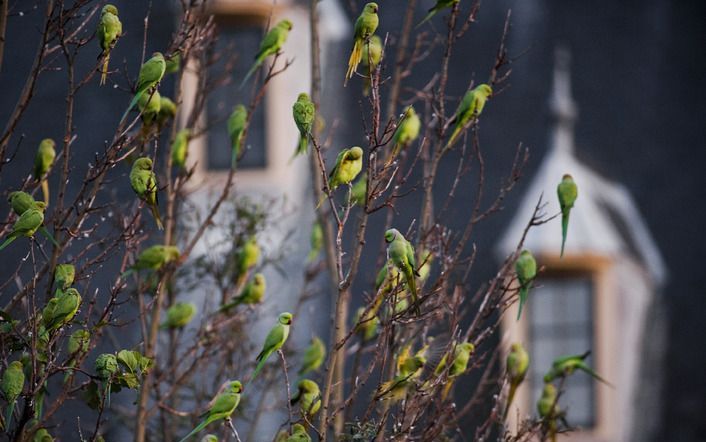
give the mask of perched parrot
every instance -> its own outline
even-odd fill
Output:
[[[318,221],[315,221],[312,227],[312,230],[310,236],[310,251],[307,258],[307,263],[310,263],[314,261],[320,253],[324,243],[324,236],[323,229],[321,225]]]
[[[351,191],[351,203],[364,207],[366,202],[367,184],[367,172],[363,172],[352,186]]]
[[[162,128],[167,121],[175,117],[177,109],[176,103],[175,103],[169,98],[165,96],[160,95],[160,107],[159,112],[157,116],[157,122],[159,127]]]
[[[334,166],[329,175],[329,187],[331,192],[335,191],[340,184],[350,184],[362,170],[363,158],[363,149],[358,146],[355,146],[348,149],[343,149],[338,155]],[[316,208],[319,208],[327,196],[323,194]]]
[[[237,272],[236,286],[241,286],[247,278],[249,272],[258,262],[261,252],[259,245],[256,238],[253,236],[249,238],[237,252],[236,258]]]
[[[385,236],[385,241],[388,245],[387,250],[388,259],[392,261],[393,265],[404,275],[412,298],[412,301],[415,305],[415,311],[420,315],[420,309],[417,303],[417,293],[415,276],[419,276],[416,267],[415,252],[410,242],[406,240],[402,234],[398,230],[393,228],[386,231]]]
[[[448,370],[448,380],[442,393],[442,400],[445,400],[454,382],[455,378],[461,375],[465,372],[472,353],[474,352],[475,348],[473,344],[469,342],[464,342],[462,343],[455,343],[452,345],[453,353],[453,358]],[[448,352],[441,360],[434,371],[435,376],[440,376],[446,368],[447,362],[449,358]]]
[[[165,57],[165,74],[171,74],[180,71],[182,58],[181,57],[181,52],[178,50]]]
[[[413,356],[411,352],[411,343],[402,349],[397,359],[396,368],[396,374],[393,379],[380,385],[379,392],[379,397],[398,401],[404,399],[414,385],[414,380],[418,378],[423,372],[423,368],[427,361],[426,353],[428,349],[428,345],[426,345]]]
[[[111,353],[103,353],[97,357],[94,363],[94,367],[97,374],[97,377],[103,385],[101,387],[102,394],[105,399],[109,407],[110,405],[110,398],[111,384],[113,375],[117,373],[119,369],[118,361],[115,355]]]
[[[387,295],[401,283],[401,275],[399,269],[393,264],[388,274],[389,262],[386,262],[377,274],[375,282],[375,289],[383,295]]]
[[[303,425],[297,423],[293,425],[291,435],[285,439],[285,442],[311,442],[312,440],[308,433]]]
[[[419,277],[420,281],[424,284],[428,278],[430,273],[433,260],[433,256],[431,252],[427,250],[423,250],[420,256],[420,268],[418,269]]]
[[[46,176],[50,170],[54,162],[56,156],[55,145],[55,141],[51,139],[47,138],[41,141],[38,148],[35,158],[34,167],[34,177],[36,181],[40,182],[43,194],[45,204],[49,205],[49,188],[47,178]]]
[[[157,195],[158,191],[158,186],[156,176],[153,170],[153,164],[151,159],[147,157],[141,157],[134,161],[129,177],[131,185],[137,196],[145,202],[149,207],[159,229],[163,231],[163,226],[159,212]]]
[[[293,117],[300,134],[298,145],[292,158],[307,153],[309,138],[311,134],[316,115],[315,105],[314,104],[307,93],[300,93],[292,108],[293,113]]]
[[[176,135],[173,143],[171,149],[171,153],[172,161],[173,165],[180,169],[184,169],[186,165],[186,160],[188,153],[188,146],[190,138],[190,129],[181,129]]]
[[[537,408],[540,418],[544,420],[549,438],[550,442],[555,442],[556,438],[557,426],[556,419],[560,416],[561,412],[557,403],[558,397],[558,393],[556,388],[553,384],[549,383],[544,385],[543,391],[541,396],[537,403]]]
[[[145,62],[141,67],[138,77],[135,94],[127,109],[120,120],[121,122],[126,118],[128,114],[141,98],[143,94],[147,93],[160,82],[164,75],[166,67],[166,63],[163,55],[159,52],[155,52],[150,59]]]
[[[362,58],[361,63],[364,69],[365,73],[363,81],[363,95],[367,97],[369,95],[371,86],[370,75],[377,69],[382,57],[382,40],[377,34],[370,37],[368,44],[363,46]]]
[[[42,226],[44,219],[43,211],[39,209],[28,209],[14,223],[12,230],[5,241],[0,246],[0,250],[2,250],[15,240],[17,237],[24,236],[32,239],[38,229]]]
[[[47,332],[51,332],[58,329],[71,321],[78,311],[82,299],[78,291],[74,288],[69,288],[64,291],[58,291],[56,295],[50,299],[47,305],[42,312],[42,322]]]
[[[461,132],[470,121],[479,117],[487,100],[492,94],[492,88],[486,84],[481,84],[466,93],[463,98],[453,118],[455,125],[452,134],[447,143],[446,148],[450,148],[454,143]]]
[[[36,430],[32,436],[32,442],[54,442],[54,438],[51,435],[46,428],[40,428]],[[100,439],[96,439],[97,441]]]
[[[526,250],[523,250],[515,263],[515,269],[517,278],[520,285],[519,297],[520,301],[518,311],[517,320],[519,320],[521,315],[522,309],[527,299],[528,293],[536,274],[537,269],[536,262],[530,251]]]
[[[585,372],[599,381],[611,386],[611,384],[600,376],[583,361],[592,353],[589,351],[583,354],[563,356],[558,358],[553,361],[552,366],[548,373],[544,377],[545,383],[548,383],[559,377],[563,377],[571,375],[577,369]]]
[[[96,33],[101,50],[101,55],[105,57],[104,63],[101,72],[100,85],[104,85],[106,82],[110,58],[110,53],[122,33],[122,24],[118,16],[118,8],[111,4],[106,4],[102,9],[100,19]]]
[[[326,348],[322,340],[315,336],[310,344],[305,351],[302,360],[302,366],[299,372],[300,376],[310,372],[318,370],[326,358]]]
[[[404,112],[403,117],[394,133],[392,140],[393,144],[393,149],[384,166],[387,166],[394,161],[401,149],[405,148],[417,138],[420,132],[421,122],[413,107],[409,105]]]
[[[255,359],[258,363],[249,382],[253,381],[264,366],[270,355],[281,348],[288,338],[290,326],[292,322],[293,316],[290,312],[284,312],[279,315],[277,324],[271,329],[266,338],[262,350]]]
[[[417,28],[429,20],[439,12],[443,9],[447,8],[451,8],[461,0],[437,0],[434,6],[428,10],[428,13],[423,19],[416,27]]]
[[[300,408],[302,416],[306,416],[309,420],[319,411],[321,404],[321,399],[320,388],[316,382],[306,379],[302,379],[297,384],[297,393],[291,400],[291,404],[295,404],[300,401]]]
[[[560,256],[563,257],[565,243],[568,229],[569,217],[571,209],[572,209],[577,198],[577,186],[570,174],[564,174],[557,188],[557,193],[562,215],[562,239],[561,252]]]
[[[25,376],[23,369],[23,364],[19,361],[13,361],[8,366],[3,373],[0,385],[4,397],[8,403],[5,421],[5,429],[9,430],[15,405],[24,388]]]
[[[75,365],[78,355],[86,353],[89,349],[91,337],[89,330],[83,329],[78,329],[72,333],[67,341],[67,351],[69,355],[69,358],[65,364],[66,367],[73,368]],[[67,370],[63,381],[66,382],[73,373],[73,370]]]
[[[290,20],[285,19],[277,23],[265,36],[261,43],[258,51],[255,57],[255,62],[244,78],[241,83],[240,87],[241,89],[250,77],[262,64],[267,57],[278,53],[287,39],[289,31],[294,27]]]
[[[73,284],[75,277],[75,268],[73,264],[66,263],[57,265],[55,271],[54,276],[54,280],[57,285],[59,289],[64,290],[68,288]]]
[[[354,40],[352,49],[348,64],[348,68],[344,83],[344,87],[347,83],[348,79],[352,78],[354,72],[355,72],[363,57],[363,48],[368,42],[375,32],[379,23],[379,19],[377,14],[378,10],[378,4],[371,2],[365,5],[361,14],[355,22],[354,33]]]
[[[234,108],[227,122],[227,129],[231,143],[232,157],[232,167],[236,167],[237,160],[241,150],[241,143],[244,135],[247,122],[248,114],[246,107],[242,104],[238,104]]]
[[[161,96],[158,90],[156,88],[154,92],[142,94],[137,104],[139,110],[141,114],[141,118],[145,128],[145,133],[158,118],[161,107]]]
[[[181,302],[177,302],[167,309],[166,321],[160,326],[163,329],[178,329],[184,327],[190,323],[197,311],[196,305],[192,303]]]
[[[256,273],[253,278],[242,290],[239,296],[231,302],[220,307],[219,312],[226,312],[235,307],[241,304],[251,305],[261,303],[266,290],[266,279],[262,273]]]
[[[365,307],[360,307],[356,313],[353,323],[357,325],[356,332],[359,333],[363,342],[368,342],[375,338],[377,335],[380,322],[379,318],[373,312],[369,312],[364,319],[362,316],[365,311]]]
[[[529,356],[521,343],[513,343],[506,359],[506,364],[507,374],[510,385],[506,407],[503,415],[506,417],[515,395],[517,389],[524,379],[526,375],[529,365]]]
[[[9,193],[8,200],[15,214],[19,216],[29,209],[38,209],[44,212],[48,204],[42,201],[37,201],[29,194],[23,191],[14,191]]]
[[[134,271],[147,270],[158,271],[165,265],[170,262],[179,259],[180,255],[179,249],[175,246],[153,245],[143,250],[137,257],[135,263],[123,274],[123,278]]]

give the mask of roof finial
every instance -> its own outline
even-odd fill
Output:
[[[554,62],[553,83],[552,90],[549,102],[552,115],[554,119],[554,148],[566,149],[570,152],[573,150],[573,128],[578,112],[577,108],[571,93],[571,86],[570,63],[571,56],[570,52],[566,46],[560,45],[555,48]]]

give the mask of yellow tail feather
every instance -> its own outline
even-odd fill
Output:
[[[158,207],[155,205],[150,205],[150,209],[156,223],[159,230],[164,230]]]
[[[43,193],[44,201],[48,207],[49,204],[50,195],[49,192],[49,188],[47,179],[43,179],[41,183],[42,193]]]
[[[109,64],[110,56],[111,55],[107,54],[103,65],[102,70],[100,82],[100,86],[105,85],[107,77],[108,70]]]
[[[344,86],[346,86],[348,79],[352,78],[353,74],[356,70],[362,59],[363,45],[364,41],[362,40],[356,39],[349,59],[348,68],[344,82]]]

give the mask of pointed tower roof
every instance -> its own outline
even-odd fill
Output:
[[[622,185],[609,181],[581,163],[574,155],[574,124],[578,115],[577,107],[571,95],[570,74],[570,52],[564,48],[558,48],[555,53],[555,60],[552,91],[549,102],[553,123],[550,135],[550,146],[519,207],[510,224],[501,236],[495,250],[498,259],[503,259],[514,251],[523,231],[533,212],[541,194],[547,203],[546,212],[551,215],[560,211],[555,189],[565,173],[571,174],[578,186],[578,197],[571,215],[565,250],[565,254],[593,254],[611,257],[629,256],[643,264],[655,283],[661,285],[666,277],[666,269],[660,253],[629,191]],[[558,254],[561,246],[561,221],[558,217],[548,223],[530,230],[524,246],[537,254]]]

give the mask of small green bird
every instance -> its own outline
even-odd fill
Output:
[[[113,376],[118,372],[119,368],[118,360],[114,354],[110,353],[103,353],[97,357],[94,363],[94,368],[97,374],[97,378],[100,380],[102,385],[100,390],[108,405],[110,405],[110,400],[111,384]]]
[[[256,360],[258,363],[249,382],[253,381],[264,366],[267,360],[272,353],[280,349],[286,341],[288,337],[291,323],[292,323],[293,315],[288,312],[284,312],[279,315],[277,324],[271,329],[266,338],[261,352],[257,355]]]
[[[172,161],[173,165],[180,169],[184,169],[186,165],[186,159],[188,155],[188,146],[190,139],[190,129],[181,129],[176,135],[173,143],[171,147],[171,153]]]
[[[411,295],[413,304],[415,304],[415,312],[420,315],[420,309],[417,303],[417,292],[415,276],[419,276],[416,266],[415,252],[410,242],[406,240],[402,234],[396,229],[393,228],[386,231],[385,236],[385,241],[388,245],[387,250],[388,259],[392,261],[393,265],[404,275]]]
[[[43,211],[39,209],[28,209],[14,223],[12,230],[5,241],[0,246],[0,250],[2,250],[20,236],[24,236],[32,239],[37,230],[42,226],[44,219]]]
[[[321,405],[321,399],[320,388],[316,382],[306,379],[302,379],[297,384],[297,393],[291,400],[291,404],[293,405],[300,401],[300,407],[301,415],[307,417],[307,419],[311,419],[319,410]]]
[[[394,133],[392,140],[393,144],[393,149],[385,164],[387,166],[394,161],[401,149],[405,148],[417,138],[420,132],[421,122],[413,107],[408,105],[403,115],[402,119]]]
[[[548,373],[544,376],[544,382],[547,383],[551,382],[555,379],[571,375],[577,369],[585,372],[593,377],[597,380],[606,384],[607,385],[612,385],[600,376],[583,361],[592,353],[588,351],[583,354],[577,355],[569,355],[560,357],[554,360],[551,368]]]
[[[24,389],[25,376],[22,363],[19,361],[13,361],[8,366],[3,373],[0,385],[4,397],[8,403],[5,421],[5,430],[9,429],[17,399],[18,399]]]
[[[367,172],[363,172],[356,181],[353,185],[351,189],[351,203],[364,207],[366,202],[367,184]]]
[[[290,20],[285,19],[277,23],[265,36],[261,43],[258,51],[255,57],[255,62],[244,78],[241,83],[240,87],[241,89],[250,77],[262,64],[267,57],[278,53],[287,39],[289,31],[294,27]]]
[[[308,433],[303,425],[297,423],[292,426],[292,432],[290,436],[285,439],[285,442],[311,442],[312,440]]]
[[[78,329],[72,333],[67,341],[67,350],[69,358],[65,364],[66,367],[71,368],[75,366],[77,357],[82,354],[85,354],[89,349],[91,337],[89,330],[83,329]],[[64,379],[66,383],[73,373],[73,370],[67,370]]]
[[[356,70],[362,59],[364,46],[374,34],[379,24],[379,18],[377,14],[379,9],[377,3],[371,2],[365,5],[361,14],[356,20],[354,28],[354,40],[351,54],[349,58],[348,67],[344,83],[344,87],[347,83],[348,79],[352,78],[353,74]]]
[[[118,8],[111,4],[106,4],[102,9],[100,18],[96,32],[99,44],[102,51],[100,55],[105,57],[101,73],[100,85],[105,85],[107,76],[110,58],[110,53],[122,33],[122,24],[118,16]]]
[[[503,416],[507,416],[509,410],[518,387],[523,381],[526,375],[529,365],[529,356],[527,352],[524,348],[521,343],[513,343],[506,359],[506,364],[507,374],[510,385],[507,402]]]
[[[570,211],[573,207],[578,195],[577,186],[569,173],[562,176],[562,180],[557,187],[557,193],[562,215],[561,222],[562,220],[562,241],[560,257],[563,257],[568,228]]]
[[[243,137],[244,136],[247,123],[248,115],[247,108],[241,104],[237,104],[234,108],[227,122],[227,129],[231,143],[232,155],[232,167],[236,167],[237,160],[241,150],[241,145]]]
[[[178,260],[180,256],[180,251],[176,246],[154,245],[143,250],[137,257],[135,262],[123,275],[123,277],[130,273],[135,271],[146,270],[158,271],[166,264],[172,261]]]
[[[236,257],[237,273],[236,286],[241,286],[246,280],[251,269],[257,265],[261,252],[260,247],[255,236],[249,238],[237,252]]]
[[[377,336],[378,330],[380,323],[378,316],[371,312],[368,313],[365,318],[361,318],[365,312],[365,307],[360,307],[356,312],[353,323],[358,325],[356,327],[356,332],[360,335],[363,342],[369,342]]]
[[[161,107],[161,96],[158,90],[156,89],[151,93],[142,94],[137,104],[139,110],[141,114],[141,118],[144,125],[144,132],[146,132],[158,118]]]
[[[9,193],[8,200],[12,208],[16,215],[22,215],[26,211],[30,209],[38,209],[44,212],[48,204],[42,201],[37,201],[29,194],[23,191],[14,191]]]
[[[362,170],[363,160],[363,149],[357,145],[348,149],[344,149],[338,154],[335,165],[329,174],[329,184],[330,192],[335,191],[341,184],[350,184]],[[316,208],[319,208],[327,196],[323,194]]]
[[[212,400],[207,411],[200,416],[203,418],[202,422],[195,427],[189,434],[182,438],[180,442],[183,442],[204,429],[210,424],[216,421],[229,419],[237,407],[240,402],[243,387],[240,381],[237,380],[226,383],[219,394]]]
[[[137,196],[145,202],[149,207],[159,229],[163,231],[163,226],[159,212],[158,201],[158,186],[156,176],[153,170],[153,163],[151,159],[147,157],[141,157],[134,161],[129,177],[131,185]]]
[[[169,98],[165,96],[160,95],[160,108],[158,113],[157,118],[158,127],[162,128],[168,120],[172,119],[175,117],[177,109],[176,103],[175,103]]]
[[[454,343],[452,346],[453,354],[453,358],[448,370],[448,377],[449,379],[442,393],[442,400],[445,400],[449,393],[456,377],[460,376],[465,372],[472,353],[474,352],[475,348],[473,344],[469,342],[465,342],[461,343]],[[440,376],[446,368],[447,362],[449,358],[448,352],[441,360],[434,371],[435,376]]]
[[[363,95],[367,97],[370,92],[371,82],[370,78],[377,68],[382,58],[382,40],[377,34],[370,37],[368,44],[363,46],[361,65],[363,66],[365,74],[363,80]]]
[[[57,264],[54,275],[54,281],[57,285],[59,289],[64,290],[68,288],[73,284],[75,277],[75,267],[73,264],[66,263],[62,264]]]
[[[519,320],[531,286],[536,275],[537,267],[535,259],[529,250],[523,250],[515,263],[515,270],[518,281],[520,285],[519,296],[520,301],[518,311],[517,320]]]
[[[196,305],[189,302],[176,302],[175,304],[168,308],[165,322],[159,326],[163,329],[176,329],[183,328],[190,323],[197,311]]]
[[[399,269],[393,264],[390,269],[389,261],[381,267],[376,277],[375,284],[375,289],[383,295],[387,295],[401,283],[401,275]]]
[[[493,93],[492,88],[486,84],[481,84],[466,93],[463,98],[451,122],[455,122],[455,126],[451,136],[447,143],[446,148],[451,148],[459,135],[469,122],[479,117],[484,107],[487,100]]]
[[[182,62],[181,52],[178,50],[165,57],[165,74],[170,74],[178,72],[181,68],[181,60]]]
[[[127,109],[120,119],[121,123],[143,95],[159,84],[164,75],[166,68],[166,63],[163,54],[159,52],[155,52],[150,59],[145,62],[141,67],[138,77],[135,94]]]
[[[299,155],[306,154],[308,149],[309,137],[311,134],[316,115],[316,111],[315,106],[307,93],[300,93],[292,108],[294,121],[300,133],[300,136],[298,144],[292,159]]]
[[[34,179],[39,182],[40,182],[43,194],[45,204],[49,206],[49,200],[50,196],[48,182],[46,177],[52,166],[56,157],[55,142],[53,139],[48,138],[41,140],[35,157],[34,168]]]
[[[324,241],[324,234],[323,229],[321,225],[318,221],[315,221],[312,227],[312,230],[310,236],[310,251],[307,258],[307,263],[310,263],[314,261],[320,253],[323,247]]]
[[[242,290],[239,296],[229,303],[222,306],[219,310],[221,312],[226,312],[235,307],[241,304],[251,305],[261,303],[264,297],[266,289],[266,279],[262,273],[256,273],[253,278]]]
[[[420,256],[420,262],[421,264],[418,270],[419,276],[420,281],[424,284],[428,278],[430,274],[433,261],[433,255],[431,251],[427,250],[423,250]]]
[[[305,351],[302,360],[302,366],[299,372],[300,376],[319,369],[326,357],[326,348],[322,340],[316,336],[312,338],[311,343]]]
[[[51,332],[58,329],[71,321],[78,311],[82,299],[78,291],[74,288],[69,288],[64,291],[58,291],[54,297],[50,299],[47,305],[43,310],[42,315],[42,322],[47,332]]]
[[[428,10],[428,13],[423,19],[416,27],[417,28],[429,20],[439,12],[443,9],[447,8],[451,8],[455,5],[461,1],[459,0],[437,0],[434,6]]]
[[[415,380],[422,374],[423,368],[427,361],[427,355],[428,345],[426,345],[413,356],[411,352],[412,345],[408,344],[401,350],[396,362],[396,375],[392,380],[381,384],[378,390],[378,397],[398,401],[404,399],[412,389],[415,384]]]
[[[553,384],[549,383],[544,385],[543,391],[541,396],[537,403],[537,409],[540,417],[544,422],[543,427],[546,429],[548,438],[551,442],[556,442],[557,424],[557,418],[561,417],[562,413],[558,405],[558,393],[556,388]]]
[[[54,442],[54,438],[51,435],[46,428],[40,428],[36,430],[32,436],[32,442]]]

